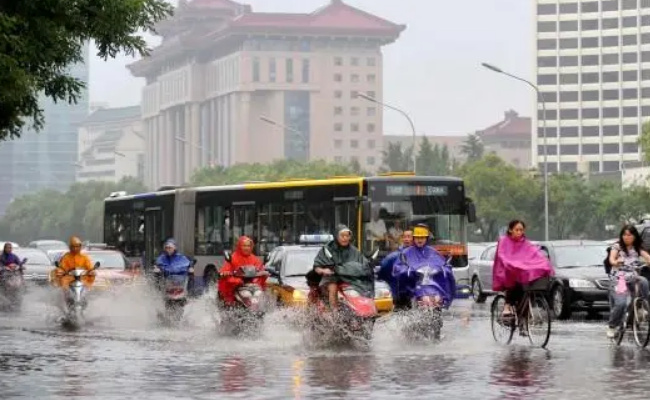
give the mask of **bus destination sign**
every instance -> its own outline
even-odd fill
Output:
[[[448,187],[446,186],[415,185],[387,185],[386,188],[386,195],[389,196],[444,196],[448,195]]]

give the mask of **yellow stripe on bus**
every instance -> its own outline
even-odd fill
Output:
[[[330,179],[308,180],[285,181],[279,182],[253,183],[243,184],[244,189],[267,189],[291,187],[305,187],[326,186],[352,184],[359,184],[362,189],[364,177],[356,177],[354,178],[342,178]]]

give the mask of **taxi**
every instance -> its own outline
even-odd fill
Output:
[[[268,256],[265,263],[266,268],[271,274],[267,281],[268,290],[272,297],[276,299],[278,305],[288,307],[302,307],[307,305],[309,288],[306,282],[306,274],[312,269],[314,260],[323,245],[334,239],[331,235],[300,235],[300,245],[288,245],[275,247]],[[392,296],[389,288],[384,282],[376,281],[375,286],[375,303],[379,313],[392,312],[393,306]]]

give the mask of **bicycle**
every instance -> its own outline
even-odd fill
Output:
[[[551,333],[551,312],[546,297],[551,282],[549,278],[541,278],[532,282],[528,285],[524,285],[524,296],[515,306],[516,311],[513,316],[504,317],[503,313],[506,302],[504,294],[498,294],[491,303],[491,324],[493,336],[496,342],[506,344],[510,344],[513,338],[515,330],[519,329],[523,337],[526,332],[531,345],[536,345],[542,348],[546,347],[549,341]]]
[[[641,348],[646,348],[650,341],[650,319],[648,318],[650,314],[650,304],[647,299],[641,297],[639,280],[635,279],[634,288],[631,295],[626,282],[625,286],[627,297],[627,302],[624,314],[620,324],[617,328],[615,336],[611,339],[617,346],[621,344],[626,331],[630,314],[632,315],[632,329],[636,345]],[[636,263],[628,267],[633,269],[632,273],[635,278],[639,276],[639,271],[644,265]],[[610,274],[610,279],[625,279],[625,272],[620,270]]]

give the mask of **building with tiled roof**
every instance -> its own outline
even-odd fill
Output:
[[[109,108],[98,108],[79,125],[79,156],[77,164],[77,181],[84,182],[93,180],[117,182],[124,177],[129,176],[144,180],[144,161],[145,139],[142,133],[142,126],[140,105],[131,107]]]
[[[134,76],[147,78],[147,85],[143,90],[142,109],[143,129],[146,140],[146,181],[152,187],[187,182],[195,169],[212,163],[225,166],[246,162],[267,162],[277,159],[326,159],[338,162],[358,161],[362,167],[372,170],[379,167],[382,136],[382,109],[355,95],[360,92],[382,99],[383,91],[382,46],[395,42],[405,27],[353,7],[340,0],[333,0],[313,12],[299,14],[255,12],[251,7],[231,0],[181,0],[173,17],[156,26],[163,42],[149,56],[128,66]]]
[[[481,139],[485,147],[486,152],[493,152],[506,161],[520,168],[529,169],[532,165],[531,153],[532,151],[532,121],[530,117],[521,117],[515,110],[510,110],[505,112],[503,120],[485,129],[476,132]]]

